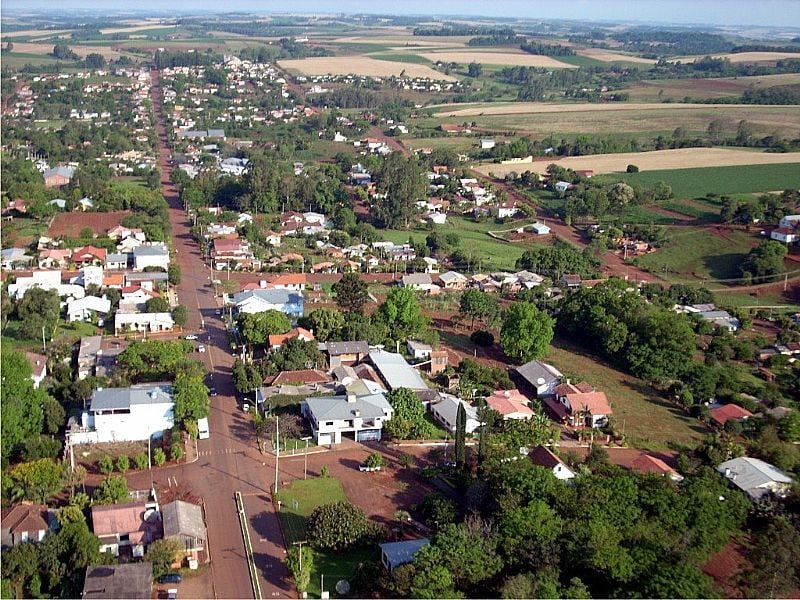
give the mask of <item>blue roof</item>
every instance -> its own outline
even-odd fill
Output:
[[[388,562],[390,570],[398,566],[412,562],[416,554],[420,549],[429,544],[428,538],[420,538],[420,539],[380,544],[380,547]]]

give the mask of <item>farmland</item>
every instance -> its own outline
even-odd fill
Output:
[[[436,71],[429,66],[413,63],[378,60],[365,56],[351,57],[345,56],[337,57],[319,57],[291,60],[282,60],[277,63],[283,68],[309,75],[318,75],[333,74],[345,75],[350,74],[377,77],[399,76],[403,71],[408,76],[450,81],[455,81],[456,78]]]
[[[123,55],[120,52],[109,47],[82,45],[71,45],[70,49],[83,58],[90,53],[96,53],[100,54],[107,59],[116,59]],[[14,42],[14,51],[17,52],[32,55],[48,55],[52,53],[53,49],[53,43],[41,42],[42,43],[19,42]]]
[[[589,48],[577,50],[578,55],[587,57],[596,60],[609,63],[618,62],[625,62],[646,65],[650,65],[655,64],[655,60],[601,49]]]
[[[668,100],[678,102],[687,97],[697,100],[740,96],[749,88],[760,89],[783,85],[791,85],[800,84],[800,74],[791,73],[772,75],[731,78],[708,78],[665,80],[644,80],[636,83],[625,89],[633,102],[660,102]]]
[[[705,167],[741,167],[747,165],[756,165],[763,168],[767,166],[777,168],[777,172],[784,171],[790,182],[796,180],[800,155],[794,153],[782,154],[722,148],[685,148],[687,149],[664,150],[648,152],[593,155],[567,158],[537,160],[532,163],[503,165],[494,163],[487,163],[479,165],[476,170],[484,174],[493,173],[496,177],[501,177],[510,172],[520,173],[526,171],[544,173],[548,165],[552,163],[575,170],[593,170],[595,174],[612,173],[624,173],[628,164],[634,164],[642,171],[658,171],[662,173],[658,178],[665,179],[665,171],[672,170],[701,169]],[[762,182],[741,183],[755,189],[735,189],[731,191],[763,191],[773,189],[784,189],[792,185],[777,185],[764,178]],[[678,174],[682,179],[685,174]]]
[[[519,52],[492,52],[486,51],[474,52],[465,50],[456,52],[450,51],[432,52],[421,55],[433,62],[440,61],[445,62],[468,63],[472,62],[511,66],[519,66],[549,68],[577,68],[577,67],[550,57]]]
[[[800,58],[800,53],[792,52],[775,52],[759,51],[757,52],[747,52],[713,55],[714,58],[720,58],[729,60],[733,63],[756,63],[773,62],[783,59],[795,59]],[[686,63],[701,60],[704,56],[691,56],[687,57],[678,57],[673,60]]]

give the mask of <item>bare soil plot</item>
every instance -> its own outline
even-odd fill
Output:
[[[436,71],[428,66],[420,64],[378,60],[364,56],[344,56],[340,57],[316,57],[301,59],[279,61],[278,63],[282,68],[295,70],[308,75],[323,75],[327,74],[340,75],[350,74],[377,77],[398,76],[404,72],[406,76],[451,81],[456,81],[456,78]]]
[[[440,61],[445,62],[468,63],[475,62],[485,64],[516,66],[573,69],[578,67],[557,60],[551,57],[524,53],[489,51],[483,50],[474,52],[466,51],[449,51],[425,53],[419,54],[433,62]]]
[[[741,53],[733,53],[729,54],[715,55],[714,58],[724,58],[728,59],[733,63],[748,63],[771,62],[783,59],[792,58],[800,58],[800,53],[784,52],[743,52]],[[681,62],[685,63],[694,62],[703,58],[703,56],[676,57],[672,62]]]
[[[603,104],[591,103],[555,104],[524,102],[517,103],[502,103],[482,105],[463,109],[447,110],[437,113],[437,116],[450,117],[457,117],[503,115],[559,113],[570,112],[615,112],[638,111],[656,111],[661,110],[678,111],[717,108],[743,107],[752,108],[752,105],[732,105],[694,104],[688,103],[682,104],[616,103]]]
[[[637,56],[614,52],[602,49],[594,48],[576,49],[576,54],[604,62],[629,62],[643,64],[655,64],[657,61],[653,59],[649,59]]]
[[[120,52],[109,47],[103,46],[92,46],[70,45],[70,49],[80,56],[83,57],[91,53],[101,54],[105,59],[116,59],[122,56]],[[22,53],[45,55],[50,55],[53,50],[53,43],[43,43],[18,42],[14,44],[14,51]]]
[[[108,230],[119,224],[122,219],[131,214],[130,211],[114,211],[110,212],[91,212],[87,213],[81,212],[61,213],[56,216],[46,234],[51,237],[78,237],[83,229],[89,228],[99,236],[105,235]]]
[[[519,173],[526,171],[544,173],[549,164],[554,163],[566,168],[577,170],[592,170],[597,174],[619,172],[624,172],[629,164],[636,164],[641,171],[746,165],[800,163],[800,154],[781,154],[746,151],[722,148],[687,148],[636,153],[606,154],[587,156],[571,157],[554,160],[548,159],[521,165],[482,164],[474,169],[486,175],[490,172],[499,178],[512,171]]]
[[[158,29],[167,28],[177,28],[177,24],[162,24],[157,21],[153,21],[149,22],[141,23],[139,25],[135,25],[104,29],[99,30],[103,34],[130,33],[151,29],[160,28]]]
[[[69,32],[73,30],[65,29],[50,30],[40,29],[30,29],[26,30],[22,30],[9,32],[3,32],[1,38],[8,38],[44,35],[50,36]]]

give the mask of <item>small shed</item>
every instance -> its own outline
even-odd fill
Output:
[[[381,552],[381,561],[385,568],[391,572],[396,567],[412,562],[416,554],[421,549],[429,544],[428,538],[420,538],[420,539],[380,544]]]

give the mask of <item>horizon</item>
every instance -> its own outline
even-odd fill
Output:
[[[368,14],[373,15],[454,18],[510,19],[630,23],[689,26],[740,27],[800,28],[800,3],[795,0],[762,0],[757,6],[750,0],[708,0],[702,3],[690,0],[575,0],[567,5],[557,0],[500,0],[491,4],[491,9],[486,8],[486,3],[478,0],[440,0],[433,5],[422,0],[408,0],[402,4],[389,7],[364,0],[343,0],[333,3],[328,0],[295,0],[290,11],[285,7],[265,6],[257,0],[232,0],[221,6],[219,2],[208,0],[196,0],[189,9],[168,12],[169,14],[218,13],[246,12],[257,14]],[[142,0],[134,9],[116,0],[74,0],[67,6],[63,2],[52,0],[2,0],[2,9],[6,12],[34,12],[44,10],[90,12],[99,15],[111,12],[165,14],[163,3],[153,0]]]

